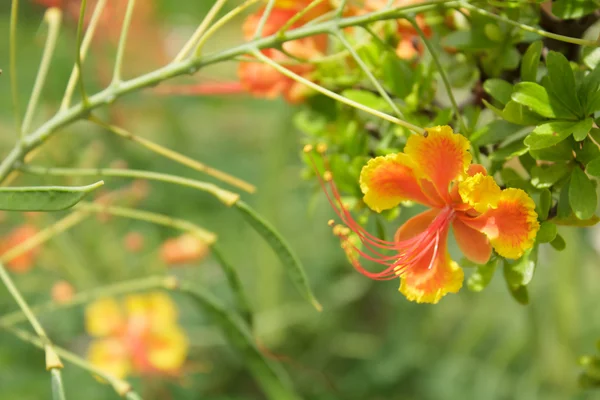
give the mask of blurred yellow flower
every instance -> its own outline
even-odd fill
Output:
[[[88,358],[91,363],[109,373],[121,378],[131,374],[176,374],[184,363],[188,349],[188,341],[182,329],[177,323],[177,308],[169,297],[163,293],[156,292],[142,295],[129,295],[121,303],[112,298],[106,298],[98,300],[87,307],[85,318],[87,332],[95,338],[88,349]]]

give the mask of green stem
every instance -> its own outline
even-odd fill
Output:
[[[198,41],[202,36],[210,25],[218,13],[220,11],[227,1],[228,0],[217,0],[213,5],[194,33],[174,59],[173,62],[178,62],[182,60],[187,57]]]
[[[83,39],[79,53],[80,55],[81,61],[84,61],[90,46],[101,16],[107,1],[108,0],[98,0],[95,7],[86,32]],[[75,87],[78,83],[80,74],[77,63],[72,70],[62,101],[61,100],[60,112],[67,110],[70,104]]]
[[[66,400],[65,393],[61,374],[60,370],[55,368],[51,370],[52,394],[54,400]]]
[[[346,6],[347,0],[341,0],[340,4],[337,9],[335,14],[335,18],[338,18],[336,19],[342,18],[343,14],[343,12]]]
[[[459,1],[459,6],[488,17],[520,28],[520,29],[537,34],[541,36],[564,42],[571,43],[583,46],[596,47],[600,47],[600,42],[561,35],[545,31],[544,30],[526,25],[505,17],[497,15],[488,11],[472,5],[464,1]]]
[[[333,32],[342,44],[348,51],[352,56],[361,69],[367,76],[371,82],[375,87],[378,91],[380,95],[384,98],[391,108],[396,114],[399,118],[404,118],[402,113],[378,80],[373,74],[369,68],[364,61],[363,61],[355,50],[345,37],[340,31]]]
[[[24,118],[22,128],[22,132],[28,132],[39,100],[40,95],[44,86],[52,58],[56,45],[60,28],[62,16],[62,12],[57,8],[51,8],[46,11],[44,19],[48,25],[48,35],[45,44],[42,57],[34,85]]]
[[[424,129],[403,120],[394,117],[387,114],[371,108],[333,92],[303,77],[280,65],[264,55],[257,49],[254,49],[252,53],[254,56],[275,69],[282,74],[311,88],[312,89],[340,102],[368,113],[393,123],[404,127],[410,130],[420,134],[424,133]]]
[[[447,94],[451,102],[458,121],[463,135],[468,137],[470,134],[465,123],[456,100],[454,96],[450,82],[442,64],[439,59],[435,50],[426,36],[415,20],[411,18],[408,19],[415,29],[427,48],[431,56],[435,63],[443,82],[447,92]]]
[[[23,165],[18,168],[24,172],[39,175],[68,176],[85,176],[116,177],[142,179],[165,182],[187,187],[210,193],[227,206],[231,206],[237,202],[240,196],[235,193],[222,189],[211,183],[181,177],[167,174],[141,170],[100,168],[96,169],[51,168],[27,165]]]
[[[111,85],[117,85],[121,82],[121,78],[122,68],[126,45],[133,12],[135,5],[135,0],[128,0],[128,4],[126,10],[125,16],[124,18],[118,45],[116,59],[114,67],[113,77]]]
[[[261,37],[266,23],[271,14],[275,4],[276,0],[268,0],[266,8],[265,8],[257,26],[257,27],[252,39],[254,40]]]
[[[246,9],[261,0],[246,0],[246,1],[232,10],[220,19],[207,30],[204,35],[201,36],[197,44],[194,53],[197,60],[200,57],[202,49],[210,37],[223,26]]]
[[[31,307],[32,312],[39,314],[44,313],[44,314],[77,306],[89,303],[103,297],[111,297],[163,287],[169,282],[169,278],[162,276],[150,276],[121,282],[77,293],[69,300],[61,303],[51,302]],[[0,327],[9,327],[28,320],[26,316],[23,312],[13,312],[0,317]]]
[[[283,35],[297,22],[317,6],[321,4],[325,0],[313,0],[310,4],[299,11],[282,26],[277,33],[279,36]]]
[[[56,353],[60,355],[65,360],[76,366],[81,368],[109,383],[120,396],[125,396],[132,391],[131,385],[127,382],[107,373],[91,364],[84,359],[73,353],[65,349],[59,347],[55,347]],[[0,328],[4,329],[12,333],[20,339],[42,349],[45,347],[43,342],[34,336],[23,330],[16,328],[0,324]]]
[[[254,186],[240,179],[223,172],[210,167],[206,165],[172,150],[133,134],[119,127],[105,123],[91,115],[90,120],[106,129],[112,133],[141,145],[147,149],[155,153],[198,171],[214,177],[233,186],[235,186],[252,194],[256,189]]]
[[[17,48],[17,33],[19,0],[12,0],[10,20],[9,43],[9,55],[10,75],[12,98],[16,129],[18,133],[19,141],[23,141],[25,133],[22,128],[19,99],[18,77],[17,72],[17,56],[16,52]]]
[[[77,40],[76,61],[76,66],[78,70],[79,77],[78,81],[79,85],[83,108],[85,109],[89,108],[89,101],[85,90],[85,86],[83,76],[82,61],[81,52],[82,38],[84,27],[85,13],[87,6],[87,0],[81,0],[80,11],[77,30]]]

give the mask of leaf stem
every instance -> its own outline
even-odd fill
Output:
[[[28,132],[42,91],[44,86],[56,45],[61,24],[62,14],[61,10],[53,7],[46,11],[44,19],[48,25],[48,35],[45,44],[42,57],[34,85],[25,114],[22,127],[24,133]]]
[[[53,400],[66,400],[66,398],[63,383],[61,374],[59,369],[53,368],[51,372],[52,392]]]
[[[435,50],[423,31],[419,26],[415,19],[411,18],[408,18],[409,22],[411,23],[423,42],[427,48],[434,62],[441,77],[457,118],[463,135],[469,138],[470,134],[465,123],[456,100],[454,96],[450,82],[442,64]]]
[[[77,37],[76,66],[79,72],[79,78],[78,80],[82,104],[84,109],[89,108],[89,101],[85,90],[85,86],[83,77],[82,60],[81,53],[82,37],[84,28],[85,14],[87,6],[87,0],[81,0],[80,11],[77,30]]]
[[[194,53],[196,58],[200,57],[202,49],[210,37],[218,30],[232,19],[249,7],[262,0],[246,0],[246,1],[232,10],[220,19],[209,28],[207,30],[200,38],[196,46]]]
[[[227,1],[228,0],[217,0],[213,5],[196,30],[191,37],[186,43],[181,50],[174,59],[173,62],[178,62],[182,60],[187,57],[198,41],[212,22],[218,13],[220,11]]]
[[[100,204],[84,202],[79,202],[75,208],[100,214],[104,213],[116,216],[143,221],[156,224],[161,225],[188,232],[209,245],[215,242],[217,238],[215,234],[204,229],[186,220],[178,219],[162,214],[129,208],[116,206],[109,206]]]
[[[19,141],[23,141],[25,133],[22,128],[22,124],[20,112],[17,64],[17,36],[18,14],[19,0],[12,0],[11,7],[9,39],[9,55],[10,75],[12,98],[15,122],[18,135]]]
[[[239,200],[240,196],[235,193],[222,189],[211,183],[181,177],[167,174],[148,171],[127,169],[112,169],[108,168],[88,169],[53,168],[27,165],[23,165],[18,168],[24,172],[39,175],[68,176],[93,176],[130,178],[166,182],[192,188],[212,194],[214,196],[225,205],[231,206]]]
[[[195,170],[206,174],[252,194],[256,189],[254,186],[240,179],[219,170],[210,167],[184,155],[143,138],[135,135],[119,127],[106,123],[91,115],[88,119],[98,125],[119,136],[132,141],[155,153],[179,163]]]
[[[254,40],[261,37],[263,33],[265,25],[273,10],[276,0],[268,0],[267,4],[260,19],[252,39]]]
[[[600,42],[566,36],[545,31],[541,29],[533,27],[493,13],[475,6],[465,1],[459,1],[459,6],[470,10],[477,13],[502,22],[518,27],[523,30],[537,34],[541,36],[560,41],[584,46],[595,47],[600,47]]]
[[[309,12],[322,3],[325,0],[313,0],[310,4],[302,9],[298,12],[283,25],[279,30],[276,35],[282,36],[286,32],[297,22],[302,18]]]
[[[113,77],[111,85],[116,86],[120,84],[122,77],[121,79],[122,68],[126,45],[130,26],[134,8],[135,8],[135,0],[128,0],[126,11],[123,22],[120,36],[117,49],[117,53],[114,68]]]
[[[98,0],[95,7],[87,29],[83,39],[79,53],[81,61],[84,61],[90,46],[101,16],[107,1],[108,0]],[[80,72],[77,64],[73,67],[59,110],[62,112],[69,108],[74,90],[79,80]]]
[[[416,133],[423,134],[424,129],[405,121],[371,108],[333,92],[303,77],[280,65],[264,55],[258,50],[258,49],[254,49],[252,53],[254,56],[275,69],[282,74],[296,81],[304,84],[312,89],[340,102],[388,121],[406,128]]]

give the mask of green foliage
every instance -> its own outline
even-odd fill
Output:
[[[0,188],[0,210],[11,211],[58,211],[67,209],[73,206],[83,199],[88,193],[103,185],[103,182],[98,182],[87,186],[73,187],[47,186],[49,187],[18,187]]]

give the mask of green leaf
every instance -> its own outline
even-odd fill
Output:
[[[539,219],[543,221],[547,219],[550,210],[552,206],[552,196],[551,192],[547,189],[543,189],[540,193],[539,197],[539,201],[537,205],[537,211]]]
[[[536,241],[539,243],[550,243],[556,238],[557,234],[557,226],[553,222],[549,221],[545,221],[541,223],[540,228],[536,236]]]
[[[574,137],[576,141],[581,141],[585,139],[590,131],[593,125],[593,119],[591,118],[587,118],[587,119],[579,121],[573,128],[573,137]]]
[[[391,92],[393,94],[397,97],[403,99],[411,93],[412,91],[414,80],[414,74],[413,70],[407,62],[398,58],[396,54],[390,52],[386,52],[383,57],[382,63],[384,82]]]
[[[526,286],[519,286],[513,287],[509,285],[509,290],[511,295],[519,304],[524,305],[528,305],[529,303],[529,299],[528,290]]]
[[[520,125],[537,125],[545,120],[537,114],[531,111],[526,107],[512,100],[506,104],[506,105],[501,114],[502,118],[509,122]]]
[[[91,185],[78,187],[62,187],[58,186],[38,187],[6,187],[0,188],[0,210],[9,211],[58,211],[70,208],[83,199],[85,195],[103,185],[104,181],[100,181]]]
[[[572,19],[579,18],[592,13],[600,7],[600,3],[595,0],[557,0],[552,3],[552,14],[561,19]]]
[[[555,220],[562,218],[569,218],[573,215],[569,199],[569,190],[571,182],[570,183],[571,176],[565,185],[561,189],[557,206],[557,218],[552,219],[556,224],[560,224]]]
[[[176,287],[177,290],[190,296],[213,320],[234,347],[241,353],[245,360],[245,364],[258,383],[269,400],[299,400],[300,398],[295,392],[289,378],[280,366],[267,359],[263,353],[257,347],[253,336],[241,318],[235,313],[227,308],[212,294],[199,287],[197,283],[189,283],[181,280]]]
[[[527,153],[527,146],[520,140],[511,143],[493,152],[490,156],[490,160],[503,160],[512,158]]]
[[[577,161],[586,166],[590,162],[596,158],[600,156],[600,149],[591,139],[587,139],[582,142],[578,143],[575,147],[575,157]]]
[[[303,297],[309,301],[318,311],[322,311],[322,307],[314,295],[311,289],[304,269],[300,261],[291,248],[279,233],[265,219],[260,216],[247,204],[240,200],[234,204],[254,229],[264,238],[274,251],[286,269],[286,271]]]
[[[502,120],[495,120],[473,133],[469,139],[473,145],[481,146],[485,145],[498,143],[503,141],[523,129],[521,126]]]
[[[581,127],[577,121],[555,121],[538,125],[532,132],[532,133],[525,138],[524,142],[530,149],[534,150],[546,148],[554,145],[562,141]]]
[[[505,260],[505,265],[504,273],[507,283],[511,286],[525,286],[529,284],[533,277],[537,262],[537,256],[538,250],[537,246],[535,246],[525,252],[522,257],[517,260]]]
[[[553,248],[558,251],[561,251],[565,249],[566,247],[566,242],[565,242],[563,237],[559,234],[557,234],[557,235],[553,241],[551,242],[550,243]]]
[[[479,265],[476,270],[469,278],[467,282],[467,286],[470,290],[475,292],[479,292],[486,288],[490,283],[496,269],[498,263],[498,259],[494,258],[484,265]]]
[[[568,109],[575,115],[581,115],[582,109],[577,93],[574,73],[569,62],[563,54],[551,50],[546,57],[546,64],[548,71],[548,86],[555,97]]]
[[[556,101],[550,99],[550,96],[545,87],[533,82],[521,82],[515,85],[514,90],[511,96],[512,100],[520,104],[529,108],[534,112],[541,116],[548,118],[572,118],[574,114]]]
[[[506,81],[501,79],[489,79],[484,82],[483,87],[486,93],[499,102],[503,105],[507,104],[510,100],[513,89],[513,85]]]
[[[569,187],[569,203],[576,217],[581,220],[585,220],[593,216],[597,206],[597,197],[595,185],[583,171],[579,168],[574,168],[572,172]]]
[[[524,55],[522,59],[520,71],[522,81],[536,82],[537,78],[537,72],[538,68],[543,47],[543,43],[540,41],[535,41],[529,46]]]
[[[503,112],[503,110],[493,105],[486,100],[485,99],[481,99],[482,103],[495,114],[499,117],[504,119],[505,118]],[[513,121],[508,121],[511,122]]]
[[[596,66],[593,70],[586,75],[582,81],[579,90],[579,96],[584,107],[586,116],[594,112],[600,110],[600,66]]]
[[[559,162],[562,161],[570,161],[574,159],[572,146],[571,144],[572,140],[567,139],[560,142],[552,146],[546,148],[540,149],[530,149],[529,153],[534,159],[538,160]]]
[[[531,178],[531,182],[534,187],[539,188],[548,188],[552,186],[562,178],[569,173],[569,169],[566,163],[554,163],[556,164],[535,166],[530,170]]]
[[[592,176],[600,178],[600,157],[599,157],[589,162],[586,168],[586,173]]]
[[[566,217],[561,217],[553,218],[552,221],[557,225],[563,226],[582,227],[590,227],[595,225],[600,222],[600,218],[596,215],[584,220],[579,219],[574,215],[572,214]]]

